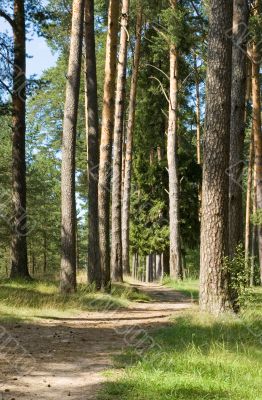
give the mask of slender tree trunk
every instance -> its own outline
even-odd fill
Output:
[[[198,165],[201,165],[202,161],[201,150],[201,112],[200,91],[200,86],[198,69],[197,62],[197,58],[195,55],[194,62],[195,75],[196,97],[196,127],[197,139],[196,137],[197,145],[197,161]],[[202,191],[201,184],[199,184],[198,187],[198,194],[199,210],[198,215],[199,213],[199,221],[201,221],[201,205]]]
[[[122,168],[122,153],[123,131],[125,107],[126,89],[126,74],[127,58],[128,36],[129,0],[123,0],[122,5],[121,20],[120,44],[117,77],[116,100],[114,134],[113,157],[112,191],[112,236],[111,259],[111,276],[113,281],[118,282],[123,282],[122,251],[121,210]]]
[[[82,46],[84,10],[84,0],[73,0],[72,28],[67,78],[63,133],[62,148],[61,190],[62,207],[61,208],[62,217],[61,232],[61,281],[60,285],[62,293],[73,293],[76,289],[76,216],[75,193],[75,153],[76,139],[77,117],[79,98],[80,81]]]
[[[169,110],[168,133],[167,151],[168,161],[169,183],[169,216],[170,238],[170,277],[176,279],[183,279],[182,262],[181,252],[179,210],[180,205],[179,198],[179,183],[178,170],[177,147],[177,106],[178,84],[178,53],[175,45],[171,45],[170,52],[170,103]]]
[[[146,283],[149,283],[150,281],[150,266],[151,268],[150,263],[150,255],[146,255]]]
[[[165,251],[163,254],[163,278],[166,275],[170,275],[170,264],[169,266],[170,259],[170,255],[169,257],[170,251]]]
[[[248,21],[248,4],[246,0],[233,0],[233,34],[232,38],[233,42],[232,57],[232,79],[231,102],[231,122],[230,145],[229,187],[229,254],[232,259],[234,257],[237,246],[243,242],[243,193],[242,186],[243,160],[245,129],[246,86],[247,76],[247,59],[246,54],[247,50],[246,41],[246,32]]]
[[[14,23],[13,27],[14,41],[14,59],[13,82],[13,94],[12,98],[13,108],[12,156],[12,204],[13,210],[12,227],[11,250],[11,267],[10,278],[29,278],[27,250],[27,220],[26,197],[26,171],[25,148],[25,142],[26,124],[25,120],[26,112],[26,38],[25,19],[24,0],[14,0]]]
[[[224,257],[228,255],[228,210],[229,182],[227,172],[229,165],[230,131],[231,97],[231,82],[232,48],[231,40],[224,34],[232,28],[233,4],[231,0],[210,0],[209,5],[208,65],[207,80],[206,130],[205,135],[202,198],[201,254],[200,281],[200,306],[202,310],[216,314],[222,313],[231,307],[228,280],[228,275],[224,268]]]
[[[257,245],[258,229],[256,225],[252,223],[252,228],[251,249],[251,262],[250,281],[250,285],[253,286],[255,282],[255,265],[256,255]],[[256,202],[257,190],[256,171],[254,167],[253,176],[253,207],[252,211],[253,215],[255,215],[257,211],[257,200]]]
[[[43,272],[45,276],[47,269],[47,238],[46,233],[44,230],[43,237],[43,248],[44,252],[43,257]]]
[[[97,289],[101,289],[101,272],[99,252],[99,238],[98,215],[98,181],[99,159],[99,124],[98,109],[97,86],[96,50],[95,42],[94,19],[94,0],[86,0],[85,11],[85,50],[86,72],[86,104],[87,126],[88,181],[88,280],[90,284],[95,283]]]
[[[261,53],[259,50],[259,45],[256,40],[253,44],[252,53],[252,89],[253,111],[253,122],[254,144],[255,158],[254,173],[256,181],[254,187],[254,194],[256,197],[256,212],[262,210],[262,145],[261,122],[261,105],[260,82],[260,73]],[[260,281],[262,284],[262,225],[258,225],[258,241],[259,253],[260,275]],[[261,0],[255,0],[254,5],[254,15],[259,17],[261,9]]]
[[[195,76],[196,96],[196,118],[197,144],[197,162],[200,166],[201,164],[201,113],[200,94],[200,86],[198,69],[196,56],[195,55],[194,62]]]
[[[156,254],[156,277],[158,280],[161,279],[162,275],[162,258],[160,254]]]
[[[102,117],[102,126],[100,150],[99,183],[98,191],[99,217],[99,235],[100,257],[102,276],[102,288],[107,289],[110,285],[110,192],[111,170],[111,155],[112,139],[114,127],[115,93],[116,70],[117,54],[118,22],[120,0],[109,0],[108,25],[108,30],[106,48],[105,77],[104,86],[103,108]]]
[[[124,188],[123,192],[122,211],[122,260],[124,274],[130,275],[129,254],[129,233],[130,211],[131,180],[132,176],[132,162],[133,140],[133,136],[135,120],[136,98],[140,58],[141,40],[142,18],[142,9],[140,5],[138,11],[136,29],[136,39],[134,55],[134,61],[131,82],[128,122],[127,126],[126,141],[125,166]]]
[[[261,56],[256,42],[253,44],[252,59],[252,87],[253,109],[253,126],[254,138],[255,160],[256,187],[257,210],[260,211],[262,208],[262,145],[261,122],[261,107],[260,84],[260,58]],[[259,258],[260,267],[260,278],[262,283],[262,229],[260,224],[258,231]],[[255,14],[258,15],[259,11],[260,2],[256,0],[255,5]]]
[[[247,187],[246,200],[245,226],[245,258],[247,262],[250,256],[250,244],[251,220],[252,198],[252,193],[253,175],[254,157],[254,153],[253,134],[251,134],[250,147],[249,154],[248,175]]]

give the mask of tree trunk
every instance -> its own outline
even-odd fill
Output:
[[[130,209],[131,182],[132,174],[132,162],[133,140],[133,136],[135,120],[136,98],[140,58],[141,39],[142,19],[142,8],[139,6],[136,27],[136,41],[134,55],[134,61],[131,82],[129,106],[129,111],[127,128],[126,139],[125,168],[124,185],[122,207],[122,261],[124,274],[130,275],[129,254],[129,231]]]
[[[175,45],[171,45],[170,52],[170,88],[168,132],[167,149],[169,180],[169,217],[170,239],[170,276],[174,279],[183,279],[182,263],[181,252],[179,210],[180,205],[179,196],[179,183],[178,170],[177,147],[177,107],[178,85],[178,53]]]
[[[150,282],[151,272],[151,268],[150,255],[146,255],[146,283],[149,283]]]
[[[60,288],[63,293],[73,293],[76,289],[76,216],[75,193],[75,153],[76,139],[77,117],[79,97],[81,64],[82,46],[84,10],[84,0],[73,0],[72,27],[70,49],[67,78],[64,119],[62,146],[61,190],[61,196],[62,204],[61,211],[62,215],[61,234],[61,279]]]
[[[200,94],[200,87],[199,76],[198,72],[197,59],[195,55],[194,62],[195,76],[196,96],[196,118],[197,144],[197,162],[200,166],[201,164],[201,118],[201,113]]]
[[[156,279],[160,280],[162,277],[162,261],[161,257],[162,258],[160,254],[156,254]]]
[[[11,252],[11,267],[10,278],[29,278],[27,250],[27,219],[26,196],[26,171],[25,148],[25,142],[26,124],[25,120],[26,114],[26,36],[25,19],[24,0],[14,0],[14,23],[13,27],[14,41],[14,59],[13,82],[13,93],[12,97],[13,109],[12,155],[12,206],[13,210],[12,225]]]
[[[170,274],[170,264],[169,266],[170,259],[170,255],[169,257],[170,251],[165,251],[163,254],[163,277],[167,275],[168,277]]]
[[[242,177],[244,164],[243,160],[245,129],[245,117],[246,95],[247,61],[246,31],[248,22],[248,5],[246,0],[233,0],[233,32],[232,39],[233,43],[232,56],[232,79],[231,102],[231,121],[230,144],[229,188],[229,256],[233,259],[236,249],[239,244],[243,244],[243,201],[242,197],[243,193]]]
[[[43,248],[44,252],[43,253],[43,272],[45,276],[47,269],[47,238],[46,233],[44,230],[43,237]]]
[[[262,145],[261,122],[261,108],[260,85],[260,55],[257,43],[253,43],[252,60],[252,87],[253,109],[253,128],[254,138],[255,160],[256,187],[257,211],[259,212],[262,208]],[[259,261],[260,265],[260,278],[262,283],[262,229],[260,224],[258,230]],[[255,13],[258,14],[259,1],[255,2],[256,9]]]
[[[254,150],[253,137],[253,133],[251,133],[250,147],[249,154],[248,175],[247,187],[246,200],[245,226],[245,258],[247,262],[250,256],[250,244],[251,218],[252,196],[253,173],[254,159]]]
[[[126,76],[127,56],[128,34],[129,4],[129,0],[123,0],[122,5],[121,20],[120,44],[117,77],[116,97],[115,120],[114,129],[113,162],[112,185],[112,230],[111,265],[111,273],[112,281],[117,282],[123,282],[122,253],[122,242],[121,219],[121,212],[122,166],[122,153],[123,131],[126,91]]]
[[[231,307],[227,272],[224,269],[224,257],[228,255],[228,210],[229,182],[227,172],[229,165],[230,131],[231,97],[232,42],[225,33],[231,30],[233,12],[231,0],[210,0],[209,6],[208,62],[206,108],[206,128],[205,137],[202,194],[201,254],[200,281],[200,306],[202,310],[216,314],[224,312]]]
[[[111,155],[112,139],[114,128],[115,91],[116,70],[117,52],[118,25],[119,11],[119,0],[110,0],[109,4],[108,21],[108,30],[106,48],[105,75],[103,104],[100,152],[99,179],[98,195],[99,215],[99,235],[100,257],[102,276],[102,287],[107,290],[110,285],[110,198],[111,164]]]
[[[96,50],[95,43],[94,18],[94,0],[86,0],[85,11],[85,51],[86,73],[86,103],[87,125],[87,132],[88,176],[88,282],[91,284],[95,283],[97,289],[101,289],[101,273],[99,251],[98,208],[98,181],[99,159],[99,124],[98,109],[97,86]]]

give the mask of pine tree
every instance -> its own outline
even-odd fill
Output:
[[[233,44],[232,57],[232,80],[231,103],[231,122],[230,145],[229,189],[229,255],[233,258],[238,245],[243,243],[243,218],[242,179],[244,151],[245,125],[246,88],[247,64],[247,52],[246,39],[248,19],[248,5],[246,0],[234,0],[233,5],[233,21],[232,40]]]
[[[73,0],[72,27],[70,49],[67,78],[63,133],[62,144],[61,196],[62,207],[61,242],[61,291],[64,293],[73,293],[76,289],[76,215],[75,192],[75,162],[76,140],[77,117],[79,98],[80,80],[81,64],[84,16],[84,0]]]
[[[99,252],[98,219],[98,181],[99,159],[99,132],[98,109],[97,86],[96,52],[95,45],[94,16],[94,0],[86,0],[85,13],[85,51],[86,73],[86,103],[88,123],[87,124],[88,170],[88,280],[91,284],[95,282],[97,288],[101,288],[101,273]]]
[[[202,310],[217,314],[225,311],[229,306],[229,292],[226,272],[224,268],[224,257],[228,255],[228,200],[229,188],[228,177],[226,173],[229,165],[229,160],[231,97],[232,44],[230,38],[224,34],[232,28],[233,4],[232,0],[210,0],[209,6],[208,63],[207,79],[206,116],[206,130],[205,134],[202,197],[201,254],[200,287],[200,305]]]
[[[119,282],[123,282],[122,251],[122,240],[121,201],[122,179],[121,175],[122,171],[122,149],[125,106],[126,90],[126,76],[127,58],[128,36],[129,4],[129,0],[123,0],[122,4],[121,19],[120,44],[117,75],[116,96],[115,119],[114,127],[113,154],[112,185],[112,233],[111,256],[111,273],[112,281]]]
[[[131,187],[132,169],[133,147],[133,137],[135,120],[137,88],[140,61],[141,41],[142,17],[142,8],[140,4],[137,11],[136,34],[136,39],[134,53],[133,69],[132,72],[130,94],[128,119],[126,136],[124,182],[122,209],[122,261],[124,273],[130,275],[129,254],[130,249],[129,242],[130,207]]]
[[[115,94],[116,67],[117,57],[117,47],[118,27],[119,7],[120,3],[119,0],[110,0],[108,14],[108,28],[106,48],[105,74],[104,85],[102,120],[100,152],[99,179],[98,197],[99,199],[99,235],[100,259],[102,274],[102,285],[105,290],[110,286],[110,200],[111,164],[111,151],[114,126]]]

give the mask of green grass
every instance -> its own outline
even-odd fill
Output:
[[[163,280],[163,284],[169,287],[179,291],[185,295],[193,300],[198,300],[199,294],[199,281],[194,279],[186,279],[183,281],[177,281],[171,280],[167,275]]]
[[[148,301],[149,297],[137,290],[124,285],[117,285],[113,286],[111,294],[95,293],[92,287],[82,283],[79,284],[77,293],[69,296],[62,295],[59,291],[59,286],[57,282],[36,281],[36,280],[28,282],[20,281],[0,280],[0,321],[27,320],[42,317],[56,317],[76,314],[80,311],[91,311],[124,308],[128,306],[131,301]]]
[[[217,319],[195,311],[191,311],[173,320],[171,326],[153,334],[154,344],[153,349],[144,353],[140,358],[132,348],[116,360],[117,374],[112,370],[110,381],[106,385],[99,399],[106,400],[137,400],[207,400],[262,400],[261,384],[262,380],[262,291],[258,290],[256,294],[256,302],[240,316],[234,317],[229,315]]]

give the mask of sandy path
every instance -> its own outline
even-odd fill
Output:
[[[5,353],[0,347],[0,351],[4,356],[0,362],[1,372],[1,379],[0,400],[34,399],[41,400],[62,400],[68,398],[76,400],[94,400],[98,389],[106,379],[101,373],[112,366],[112,356],[121,353],[121,351],[130,346],[140,351],[153,345],[150,335],[150,331],[167,324],[170,316],[191,306],[191,302],[176,291],[157,285],[140,285],[139,289],[149,294],[154,300],[149,303],[133,303],[129,309],[113,311],[107,310],[100,312],[84,312],[73,318],[63,319],[42,319],[34,323],[9,325],[0,333],[5,343]],[[17,354],[11,363],[5,362],[5,356],[10,362],[16,343],[19,348],[21,358],[17,361]],[[12,339],[9,344],[7,339],[10,332]],[[10,350],[8,355],[6,348]]]

